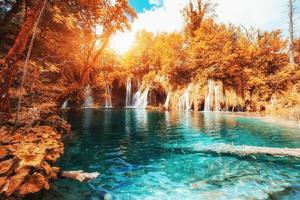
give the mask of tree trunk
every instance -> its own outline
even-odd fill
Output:
[[[242,156],[251,155],[262,155],[283,156],[287,156],[296,158],[300,158],[300,148],[278,148],[266,147],[248,146],[242,145],[244,146],[236,146],[229,144],[225,144],[222,143],[218,144],[214,144],[209,146],[203,147],[199,147],[199,149],[196,149],[202,152],[209,152],[221,154],[230,154]]]
[[[93,76],[94,67],[92,67],[96,64],[91,64],[93,63],[89,64],[85,66],[81,75],[80,82],[81,85],[84,86],[93,84],[94,80],[95,80]]]
[[[100,49],[96,52],[91,61],[87,61],[88,64],[84,67],[81,77],[80,82],[81,85],[86,86],[86,85],[93,84],[95,80],[95,76],[93,72],[94,71],[94,67],[102,54],[104,50],[107,46],[109,42],[109,38],[111,34],[112,33],[108,33],[109,36],[105,38],[103,43]]]
[[[295,1],[293,0],[288,0],[288,7],[289,25],[289,62],[292,67],[296,66],[295,65],[295,61],[294,44],[294,21],[295,5],[294,6]]]
[[[28,50],[24,66],[22,80],[21,79],[21,84],[19,89],[22,89],[24,86],[26,80],[28,64],[30,59],[31,54],[34,43],[35,38],[37,33],[37,28],[39,24],[41,17],[46,6],[47,0],[44,0],[43,6],[36,21],[35,25],[33,29],[33,32],[30,44]],[[19,115],[21,107],[22,99],[23,95],[21,93],[18,98],[18,102],[16,114],[14,130],[16,130],[16,128],[18,125]]]
[[[64,178],[78,181],[83,182],[89,181],[95,179],[99,176],[100,176],[100,173],[96,172],[90,173],[85,172],[81,170],[77,171],[62,171],[61,174],[61,178]]]
[[[17,69],[17,62],[21,59],[29,39],[32,33],[33,28],[38,17],[42,9],[45,0],[37,0],[35,6],[31,7],[28,11],[26,19],[18,35],[14,44],[7,54],[5,58],[5,63],[0,75],[0,111],[7,115],[10,111],[9,96],[9,89],[15,76]]]
[[[94,49],[97,41],[97,37],[96,39],[92,45],[90,51],[88,55],[85,63],[83,67],[83,70],[80,77],[79,84],[75,84],[68,87],[64,93],[57,98],[59,105],[65,100],[67,100],[65,98],[69,96],[69,92],[76,92],[76,88],[84,87],[88,85],[92,85],[95,83],[96,77],[95,79],[96,74],[94,72],[95,68],[94,68],[101,55],[102,55],[109,42],[109,40],[114,31],[113,27],[109,27],[103,36],[103,40],[102,43],[101,48],[96,51],[94,55],[93,54]],[[121,7],[118,7],[117,9],[112,15],[103,25],[103,27],[107,27],[110,22],[115,18],[117,14],[121,11]]]

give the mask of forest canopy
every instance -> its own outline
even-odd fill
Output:
[[[243,99],[243,110],[259,111],[275,100],[293,107],[299,103],[294,92],[298,92],[299,78],[299,38],[293,38],[293,55],[295,63],[291,63],[291,46],[290,39],[283,36],[281,30],[265,31],[253,28],[247,29],[243,26],[223,24],[216,20],[216,2],[208,0],[191,1],[182,11],[185,23],[181,31],[154,33],[143,30],[137,33],[135,40],[128,52],[121,56],[109,48],[110,39],[116,32],[130,29],[130,25],[137,16],[134,10],[126,0],[108,1],[19,1],[1,1],[1,40],[6,42],[1,43],[3,65],[1,69],[1,79],[3,83],[1,89],[1,109],[7,111],[16,106],[9,102],[9,89],[18,89],[21,83],[18,79],[18,71],[22,71],[22,61],[25,57],[31,34],[40,13],[42,11],[32,52],[30,56],[30,66],[40,66],[36,76],[45,75],[50,83],[61,86],[62,92],[55,97],[58,107],[68,100],[75,105],[83,104],[84,94],[86,86],[92,87],[95,99],[101,102],[107,97],[108,90],[117,90],[123,91],[128,78],[133,78],[133,88],[138,89],[140,85],[153,88],[162,87],[163,93],[181,91],[191,84],[198,85],[201,94],[196,98],[200,106],[205,98],[209,80],[222,83],[224,94],[226,90],[233,90],[237,99]],[[22,30],[27,22],[31,26],[31,31]],[[119,99],[125,97],[123,92]],[[27,81],[35,82],[34,78]],[[25,87],[31,85],[26,82]],[[33,94],[27,93],[27,97]],[[287,98],[282,98],[289,94]]]

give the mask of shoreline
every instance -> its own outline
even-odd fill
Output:
[[[215,114],[226,115],[232,117],[243,117],[256,119],[260,120],[264,122],[273,124],[275,123],[283,127],[300,129],[300,122],[291,120],[284,119],[280,117],[278,117],[278,115],[267,114],[255,112],[226,112],[222,111],[218,112],[210,111],[197,111],[191,110],[188,112],[199,113],[211,113]],[[74,111],[79,112],[87,109],[98,110],[143,110],[147,111],[166,112],[177,112],[178,110],[167,109],[163,107],[146,106],[148,107],[146,108],[136,108],[120,107],[106,108],[95,106],[91,106],[93,107],[84,108],[79,110],[71,109],[73,108],[66,109],[62,109],[63,112]]]
[[[33,108],[23,108],[20,113],[19,126],[14,131],[14,115],[11,116],[7,123],[0,125],[0,160],[0,199],[3,198],[17,199],[22,198],[30,194],[36,193],[44,189],[49,189],[52,181],[58,179],[60,175],[61,169],[56,166],[56,162],[64,153],[64,144],[62,137],[70,132],[71,128],[70,124],[59,116],[58,112],[53,104],[41,104],[37,107]]]
[[[232,113],[224,112],[220,112],[220,114],[221,114],[233,117],[240,117],[257,119],[259,120],[267,123],[280,125],[280,126],[288,128],[295,128],[300,129],[300,123],[296,121],[289,120],[281,118],[275,115],[268,114],[264,114],[247,112]]]

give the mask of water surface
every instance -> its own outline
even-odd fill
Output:
[[[271,156],[241,157],[230,155],[223,155],[201,152],[200,147],[217,143],[224,143],[238,145],[252,145],[256,146],[300,148],[300,134],[299,129],[282,127],[256,119],[219,113],[196,113],[151,112],[144,110],[99,110],[87,109],[81,112],[69,112],[64,116],[72,125],[74,133],[66,139],[65,155],[60,159],[59,164],[64,170],[84,170],[90,172],[101,172],[101,177],[88,183],[80,183],[68,180],[61,180],[54,182],[53,190],[43,193],[43,199],[64,199],[69,200],[80,199],[114,199],[118,200],[145,199],[165,200],[216,199],[300,199],[300,161],[292,158],[275,158]]]

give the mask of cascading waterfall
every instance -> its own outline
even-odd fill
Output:
[[[216,112],[217,112],[221,111],[220,98],[219,86],[216,84],[214,86],[214,91],[215,103],[215,107],[214,107]]]
[[[165,109],[168,109],[169,108],[170,100],[170,96],[171,96],[169,91],[168,91],[166,100],[164,105]]]
[[[133,99],[132,96],[132,82],[131,78],[128,78],[126,82],[126,107],[129,108],[147,108],[148,102],[148,94],[150,90],[149,86],[145,89],[143,90],[139,89],[141,88],[139,78],[137,83],[138,91],[133,95]]]
[[[208,92],[207,96],[205,100],[204,111],[214,111],[218,112],[221,111],[221,101],[220,86],[213,80],[208,80]],[[214,102],[214,104],[211,103]]]
[[[190,110],[190,96],[189,92],[190,94],[191,85],[189,85],[187,89],[186,89],[184,93],[179,99],[179,101],[178,106],[180,110],[186,110],[186,111]]]
[[[131,78],[128,78],[126,84],[126,107],[130,107],[132,104],[131,99],[131,95],[132,91],[131,91],[132,89]]]
[[[111,95],[111,89],[108,85],[106,88],[106,97],[105,104],[105,108],[113,108],[112,104]]]
[[[65,100],[61,107],[61,109],[68,109],[68,100]]]
[[[133,108],[145,108],[143,109],[147,108],[148,102],[148,94],[150,89],[148,86],[146,89],[142,91],[138,91],[134,96],[133,100],[134,100]]]
[[[213,98],[213,93],[214,81],[212,80],[208,80],[208,93],[206,98],[205,101],[204,111],[211,111],[211,101]]]
[[[92,95],[92,91],[90,87],[91,86],[88,86],[85,91],[84,98],[85,98],[84,101],[83,107],[86,108],[92,107],[94,104]]]

